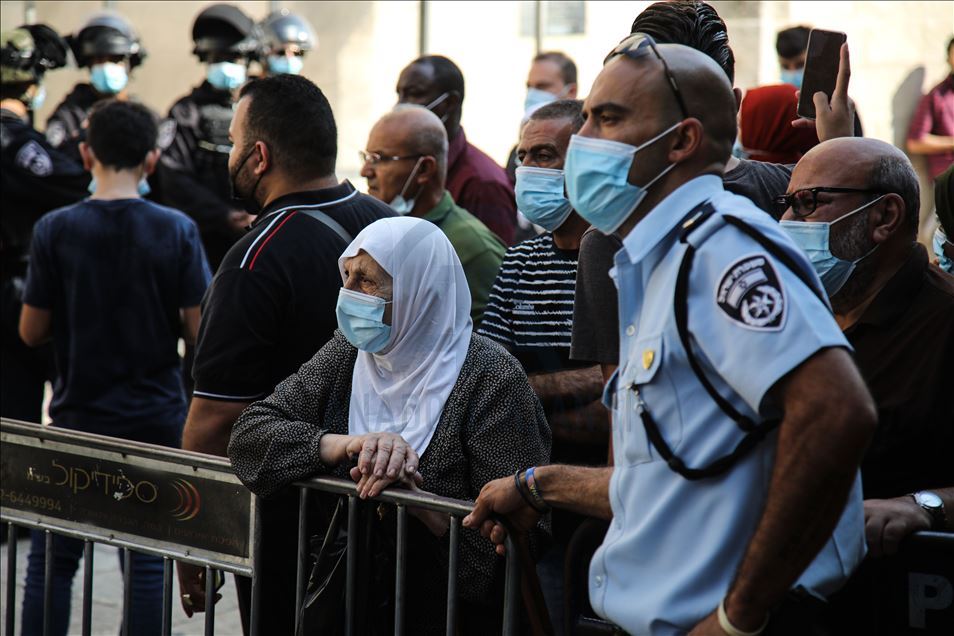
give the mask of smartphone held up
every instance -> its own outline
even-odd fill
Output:
[[[804,73],[797,110],[797,114],[801,117],[809,119],[815,119],[816,113],[813,97],[818,91],[825,92],[830,102],[836,83],[839,66],[841,45],[845,43],[847,38],[845,33],[818,29],[812,29],[809,38]]]

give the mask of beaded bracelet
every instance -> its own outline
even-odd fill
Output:
[[[541,509],[548,512],[550,508],[543,498],[541,493],[536,484],[534,470],[535,472],[535,467],[530,467],[525,473],[525,480],[531,496]]]

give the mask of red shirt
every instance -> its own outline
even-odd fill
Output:
[[[468,142],[462,127],[457,135],[449,141],[448,158],[448,171],[446,187],[457,204],[478,218],[509,246],[513,242],[516,219],[516,206],[513,189],[504,170],[486,154]]]
[[[927,134],[942,136],[954,136],[954,74],[950,74],[947,78],[936,86],[927,94],[923,96],[911,121],[907,139],[912,140],[918,140]],[[946,170],[954,160],[954,150],[941,153],[926,155],[932,180]]]

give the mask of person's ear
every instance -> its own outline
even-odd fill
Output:
[[[458,91],[450,91],[446,100],[447,109],[444,113],[460,112],[462,104],[462,97]]]
[[[437,160],[432,156],[425,156],[422,159],[415,181],[422,186],[434,180],[438,170]]]
[[[148,152],[145,158],[144,165],[144,176],[149,176],[153,174],[155,170],[161,155],[161,150],[157,148]]]
[[[888,193],[876,208],[876,213],[872,215],[872,238],[877,243],[882,243],[898,232],[905,222],[907,212],[902,197],[894,193]]]
[[[565,99],[571,99],[575,100],[577,98],[578,90],[578,86],[575,82],[568,85],[567,95],[566,93]]]
[[[79,142],[79,150],[83,165],[84,171],[91,172],[95,160],[95,156],[89,144],[85,142]]]
[[[671,163],[679,163],[691,158],[697,154],[702,146],[704,137],[704,129],[702,124],[698,119],[690,117],[682,122],[679,128],[675,130],[674,139],[671,146],[668,158]]]
[[[732,90],[735,98],[736,106],[736,113],[738,113],[740,109],[743,97],[743,91],[735,86]]]
[[[258,151],[259,160],[253,169],[253,174],[261,176],[271,167],[271,155],[270,150],[265,142],[259,141],[254,143]]]

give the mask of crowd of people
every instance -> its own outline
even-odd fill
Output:
[[[785,29],[777,39],[781,83],[743,91],[735,85],[735,59],[724,20],[703,0],[650,4],[608,54],[585,100],[578,100],[577,65],[562,52],[542,52],[531,61],[519,138],[504,169],[469,140],[460,124],[466,86],[459,66],[440,54],[415,58],[395,79],[398,104],[370,127],[361,160],[367,195],[336,175],[337,131],[333,108],[319,87],[301,75],[302,59],[318,42],[308,21],[283,9],[257,23],[234,5],[214,4],[197,14],[191,33],[207,79],[160,117],[127,94],[128,76],[147,56],[132,26],[117,13],[98,13],[65,39],[47,25],[27,25],[2,33],[2,416],[41,423],[44,383],[52,380],[51,425],[228,457],[246,487],[263,498],[261,586],[271,634],[337,633],[344,612],[340,586],[321,586],[307,616],[296,614],[299,495],[290,484],[320,473],[352,479],[361,502],[364,556],[380,582],[394,565],[376,550],[395,530],[394,515],[365,501],[392,487],[475,501],[460,534],[457,633],[496,633],[502,616],[505,538],[535,560],[546,614],[520,617],[524,630],[569,633],[573,589],[588,589],[588,608],[622,633],[662,635],[873,633],[872,590],[882,582],[882,559],[918,530],[954,531],[954,408],[946,370],[954,356],[954,148],[954,38],[947,45],[951,74],[923,99],[911,124],[907,151],[929,155],[936,206],[922,211],[918,176],[905,152],[863,134],[851,99],[849,45],[843,45],[834,92],[814,94],[815,121],[795,114],[810,28]],[[406,620],[416,634],[445,632],[449,522],[446,516],[411,508],[409,523]],[[81,541],[57,536],[49,555],[42,532],[32,533],[21,633],[42,634],[44,576],[53,573],[51,634],[68,632],[71,584],[84,548]],[[129,634],[157,634],[162,622],[162,558],[136,553],[132,561]],[[31,119],[43,98],[44,76],[71,59],[89,71],[38,132]],[[188,616],[205,609],[205,568],[179,562],[179,598]],[[567,567],[579,538],[596,527],[598,545],[581,577]],[[336,503],[321,497],[304,523],[315,536],[325,534]],[[393,611],[361,615],[360,633],[392,630]],[[251,580],[235,576],[243,627],[249,626]],[[362,591],[371,607],[385,608],[395,601],[372,584]]]

